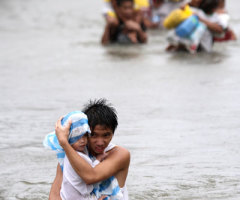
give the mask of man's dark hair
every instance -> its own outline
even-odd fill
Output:
[[[91,129],[94,130],[95,126],[97,125],[101,125],[111,129],[114,132],[117,127],[118,123],[117,113],[115,109],[111,104],[107,103],[107,100],[105,99],[99,99],[97,100],[90,100],[88,104],[85,105],[82,111],[86,114],[88,118],[88,122]]]
[[[129,2],[129,1],[133,3],[135,2],[132,0],[115,0],[117,1],[117,5],[120,6],[121,6],[123,2]]]
[[[214,11],[218,6],[220,1],[218,0],[203,0],[200,4],[199,8],[203,10],[206,14],[212,14]]]

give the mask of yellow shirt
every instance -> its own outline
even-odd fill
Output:
[[[150,6],[149,1],[147,0],[134,0],[135,6],[136,9],[147,8]]]

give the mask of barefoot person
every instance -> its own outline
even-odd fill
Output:
[[[86,184],[92,184],[100,182],[99,187],[106,186],[110,180],[116,179],[123,195],[123,200],[127,200],[128,198],[127,190],[126,185],[126,180],[128,172],[130,161],[130,154],[127,150],[122,147],[114,145],[110,143],[114,134],[114,132],[118,124],[117,119],[116,113],[115,109],[106,103],[106,100],[101,99],[96,101],[91,102],[83,108],[83,112],[87,115],[89,124],[91,130],[91,134],[88,140],[88,150],[90,157],[96,157],[106,151],[108,152],[108,156],[100,163],[94,168],[91,166],[81,157],[77,153],[68,142],[68,138],[70,126],[70,122],[67,126],[62,127],[61,123],[61,119],[58,120],[55,131],[59,142],[61,146],[62,146],[71,165],[75,171],[82,179]],[[52,200],[61,199],[60,194],[61,186],[63,178],[63,174],[60,166],[58,163],[57,169],[56,176],[51,188],[49,199]]]

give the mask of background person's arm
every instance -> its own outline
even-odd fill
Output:
[[[138,38],[141,44],[142,43],[146,43],[147,41],[147,36],[146,32],[145,32],[141,29],[136,33],[138,34]]]
[[[109,25],[106,25],[105,28],[102,38],[101,43],[104,45],[108,45],[106,44],[110,43],[110,29]]]
[[[213,23],[200,17],[199,16],[199,20],[205,24],[208,28],[209,30],[217,33],[223,33],[224,31],[224,29],[219,24],[215,23]]]
[[[59,164],[58,163],[56,174],[56,176],[53,183],[52,184],[49,196],[49,200],[61,200],[60,193],[62,181],[63,175],[62,171]]]
[[[132,31],[136,31],[138,38],[140,43],[146,43],[147,41],[147,36],[146,32],[143,31],[139,23],[136,22],[132,20],[127,20],[125,24],[127,29],[131,31],[132,29]]]

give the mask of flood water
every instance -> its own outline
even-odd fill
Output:
[[[54,129],[55,121],[62,115],[74,110],[80,110],[89,99],[105,97],[117,108],[119,119],[119,126],[115,134],[114,142],[127,148],[131,153],[131,164],[127,181],[130,200],[235,200],[240,199],[240,83],[240,41],[215,45],[213,54],[201,53],[197,55],[189,55],[184,53],[170,54],[164,51],[167,44],[165,37],[167,33],[159,31],[149,31],[149,41],[147,45],[102,47],[99,43],[105,21],[101,15],[102,2],[98,0],[0,0],[0,128],[0,200],[36,200],[47,199],[51,184],[55,176],[57,161],[54,153],[43,148],[42,141],[45,135]],[[227,7],[232,17],[231,25],[240,39],[240,2],[235,0],[227,0]]]

